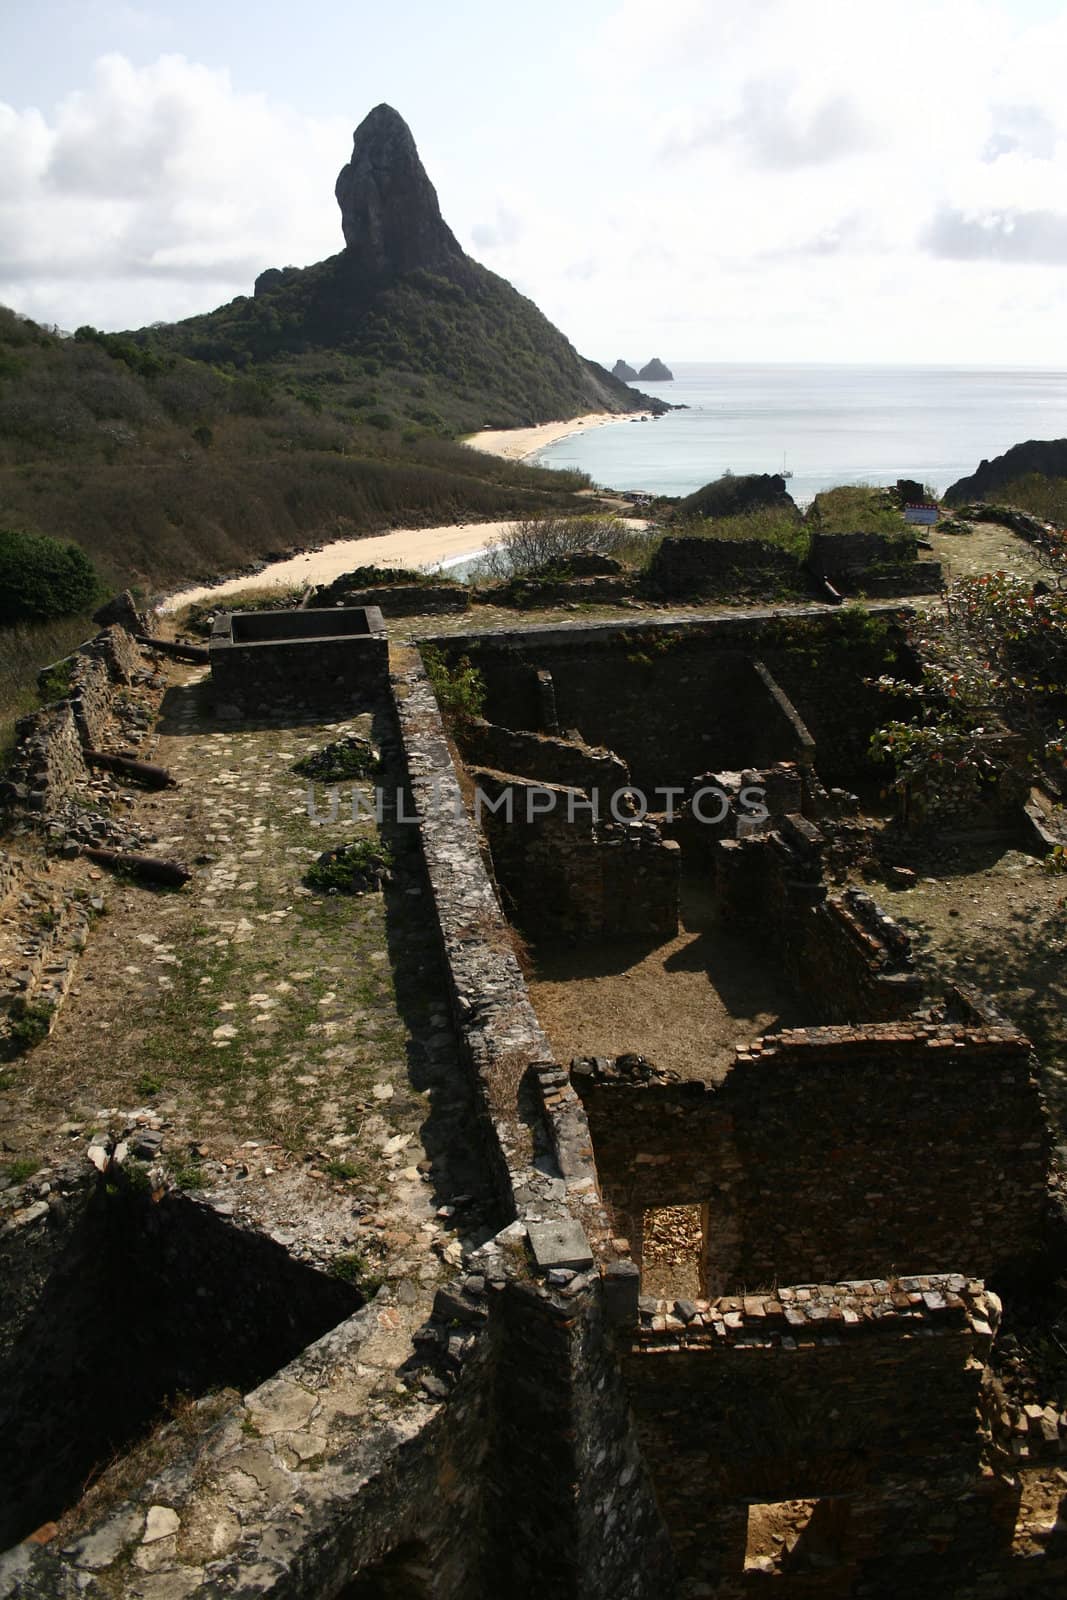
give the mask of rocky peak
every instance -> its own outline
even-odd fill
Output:
[[[342,215],[342,227],[350,264],[373,277],[391,276],[418,268],[429,268],[462,258],[462,249],[442,218],[436,192],[421,163],[411,132],[402,117],[391,107],[382,103],[372,110],[355,131],[352,156],[337,178],[335,193]]]
[[[638,379],[648,381],[673,381],[673,374],[667,366],[657,357],[648,362],[638,373]]]
[[[628,363],[623,358],[619,358],[612,369],[612,375],[625,382],[629,382],[637,379],[638,375],[636,370]]]

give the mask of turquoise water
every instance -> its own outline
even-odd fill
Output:
[[[648,422],[624,421],[577,434],[539,452],[534,459],[546,466],[579,468],[606,487],[683,495],[730,470],[736,474],[782,471],[783,457],[794,475],[787,487],[797,500],[806,501],[821,489],[842,483],[891,483],[901,476],[916,479],[942,492],[951,482],[974,471],[980,461],[1027,439],[1067,437],[1067,372],[1050,370],[671,363],[675,382],[635,386],[688,408]]]

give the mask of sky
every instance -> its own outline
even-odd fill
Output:
[[[365,112],[385,100],[407,119],[448,222],[466,250],[532,298],[583,352],[601,361],[847,361],[1067,367],[1067,0],[660,0],[540,0],[533,6],[486,0],[304,0],[0,0],[0,302],[50,325],[125,328],[192,315],[247,292],[263,268],[319,261],[343,246],[333,186]]]

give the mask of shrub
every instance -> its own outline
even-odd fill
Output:
[[[354,894],[380,887],[392,863],[391,851],[379,841],[365,839],[326,852],[311,866],[305,876],[306,887],[322,893],[333,894],[341,893]]]
[[[442,714],[450,720],[461,723],[480,717],[483,713],[486,695],[486,689],[483,676],[466,655],[451,666],[436,647],[426,645],[422,652],[423,660]]]
[[[299,775],[327,783],[375,774],[382,768],[380,755],[369,742],[357,735],[348,735],[295,762],[292,770]]]
[[[545,576],[565,569],[568,558],[581,551],[613,556],[632,546],[632,530],[614,517],[543,517],[522,519],[514,524],[497,543],[488,548],[480,564],[481,571],[492,578],[507,579],[517,576]]]
[[[0,529],[0,624],[8,625],[31,621],[44,621],[77,613],[88,608],[100,593],[101,585],[92,562],[78,546],[43,535],[17,529]]]
[[[11,1003],[8,1014],[10,1047],[15,1054],[27,1053],[41,1043],[48,1036],[53,1018],[52,1007],[18,998]]]
[[[2,1180],[3,1184],[21,1184],[40,1170],[42,1163],[32,1158],[18,1158],[10,1163],[5,1170]]]
[[[904,521],[893,492],[862,485],[841,485],[816,495],[807,513],[807,520],[815,531],[826,534],[860,532],[882,533],[905,543],[914,543],[915,533]]]
[[[354,1251],[334,1256],[328,1267],[329,1273],[334,1277],[359,1289],[366,1299],[372,1298],[381,1286],[383,1279],[371,1271],[366,1260],[360,1253]]]

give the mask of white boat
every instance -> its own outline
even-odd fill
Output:
[[[784,479],[790,479],[794,476],[792,470],[787,467],[787,457],[785,451],[783,454],[783,464],[781,472],[779,475]]]

